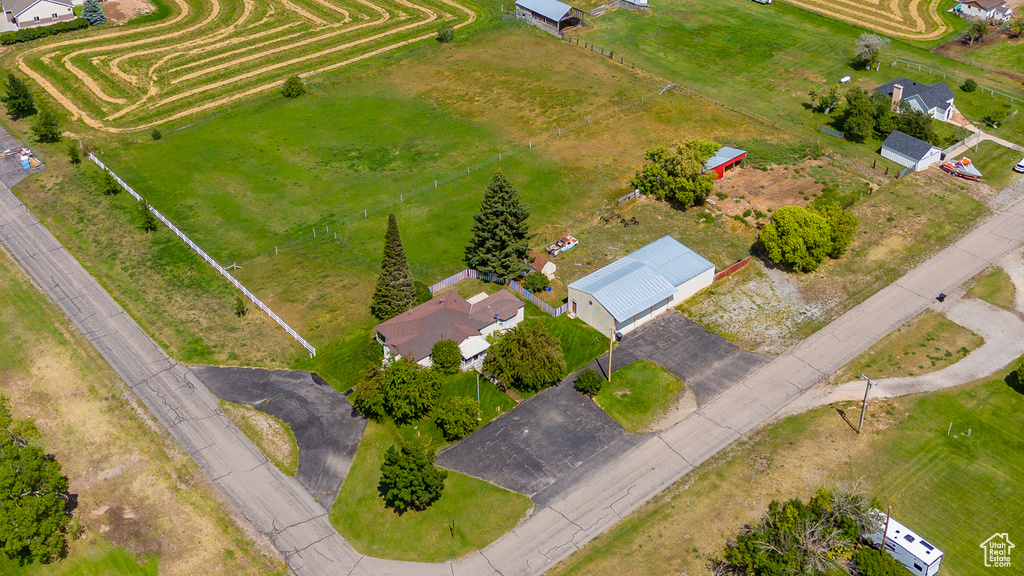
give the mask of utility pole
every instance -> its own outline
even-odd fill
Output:
[[[611,383],[612,369],[611,365],[612,359],[612,352],[614,341],[614,336],[615,330],[614,325],[610,330],[609,353],[608,357],[607,376],[608,382]]]
[[[862,373],[861,374],[860,378],[867,381],[867,382],[860,420],[859,426],[857,432],[859,434],[861,433],[863,426],[868,402],[868,398],[869,392],[872,386],[877,384],[872,380]]]

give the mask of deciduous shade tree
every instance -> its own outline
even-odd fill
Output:
[[[539,292],[550,286],[550,280],[542,273],[534,271],[530,273],[524,278],[522,283],[523,287],[531,292]]]
[[[7,558],[18,560],[22,565],[34,562],[49,563],[64,556],[66,549],[66,533],[69,520],[67,505],[71,497],[68,492],[68,478],[61,473],[61,466],[55,459],[46,455],[40,447],[30,444],[29,439],[38,435],[31,420],[15,420],[11,415],[8,399],[0,394],[0,546]]]
[[[842,558],[859,546],[859,534],[876,529],[878,522],[860,496],[838,491],[834,493],[822,487],[806,505],[796,498],[784,503],[773,500],[760,520],[746,525],[734,538],[729,540],[721,556],[712,561],[713,574],[733,576],[773,576],[786,574],[796,576],[818,576],[849,573]]]
[[[453,375],[459,372],[462,359],[461,351],[458,345],[455,341],[448,339],[442,339],[434,344],[431,351],[432,366],[443,374],[448,375]]]
[[[83,5],[81,17],[89,22],[89,24],[94,26],[104,23],[106,20],[105,13],[97,0],[86,0]]]
[[[1019,14],[1012,19],[1005,27],[1005,31],[1010,38],[1017,38],[1024,35],[1024,14]]]
[[[588,368],[580,372],[577,376],[574,382],[574,388],[582,393],[592,397],[597,395],[600,391],[605,381],[596,370]]]
[[[287,98],[295,98],[301,95],[305,92],[305,86],[302,80],[297,76],[290,76],[285,82],[282,87],[282,95]]]
[[[380,274],[371,300],[371,313],[380,320],[386,320],[408,310],[413,307],[415,300],[415,294],[412,277],[400,235],[396,217],[392,212],[389,216]]]
[[[484,196],[479,213],[475,215],[471,239],[465,251],[465,264],[477,271],[496,275],[500,278],[516,278],[526,269],[526,258],[528,254],[529,227],[528,222],[530,212],[522,203],[518,191],[504,176],[499,170],[495,175]]]
[[[833,85],[820,87],[809,90],[809,96],[812,103],[817,111],[828,114],[842,101],[841,87],[838,83]]]
[[[718,151],[719,145],[706,140],[692,138],[674,143],[669,148],[659,147],[649,149],[645,155],[646,164],[637,171],[630,184],[645,194],[651,194],[658,198],[669,198],[681,203],[684,208],[693,204],[703,204],[709,194],[713,191],[714,177],[712,173],[704,173],[705,163]]]
[[[381,469],[381,477],[378,488],[379,494],[383,497],[386,506],[401,514],[409,510],[423,511],[440,497],[444,488],[444,481],[447,477],[447,471],[433,466],[435,456],[433,452],[424,452],[420,447],[404,441],[401,445],[388,448]]]
[[[832,250],[832,232],[826,219],[813,211],[797,206],[786,206],[775,211],[771,220],[760,233],[759,241],[770,259],[774,262],[790,267],[796,271],[807,272],[815,270]]]
[[[869,65],[874,66],[877,62],[882,50],[889,44],[889,39],[877,35],[872,33],[862,33],[856,41],[855,48],[855,57],[861,64],[865,66]]]
[[[520,324],[496,340],[489,349],[482,367],[505,384],[523,392],[533,392],[555,384],[566,375],[566,365],[559,340],[549,333],[540,322],[530,321]]]
[[[976,41],[984,37],[988,32],[988,27],[984,22],[979,20],[974,22],[967,30],[964,34],[964,40],[968,42],[970,46]]]
[[[407,358],[403,358],[384,365],[369,367],[363,381],[355,389],[349,398],[353,405],[366,417],[378,421],[390,415],[396,422],[406,423],[426,416],[436,405],[440,384],[440,379],[435,371],[425,369]]]
[[[31,130],[39,142],[52,143],[59,142],[62,137],[59,124],[59,118],[57,114],[54,110],[47,108],[41,108],[35,121],[31,126]]]
[[[8,72],[4,85],[6,94],[1,98],[11,118],[15,120],[30,116],[36,113],[36,109],[34,99],[26,83],[23,81],[12,72]]]
[[[868,92],[859,87],[851,87],[845,95],[846,103],[843,109],[841,118],[844,134],[847,139],[860,142],[871,136],[876,125],[878,111],[874,101]]]
[[[446,399],[439,404],[435,410],[434,416],[435,422],[446,440],[453,441],[463,438],[475,430],[480,421],[480,403],[474,399],[463,397],[453,397]]]
[[[844,210],[836,204],[828,204],[823,206],[815,207],[814,211],[823,217],[829,226],[830,232],[831,247],[827,255],[831,258],[836,259],[841,258],[853,240],[859,221],[854,213]]]
[[[905,567],[894,558],[884,551],[872,548],[862,548],[853,553],[851,560],[856,570],[857,576],[904,576],[907,572]]]

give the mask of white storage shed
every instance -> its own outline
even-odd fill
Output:
[[[893,161],[905,167],[911,168],[916,171],[922,171],[935,164],[941,160],[941,149],[926,142],[899,131],[894,131],[883,142],[880,153],[885,158]]]
[[[570,313],[610,337],[615,332],[624,334],[649,321],[712,283],[714,278],[714,264],[670,236],[665,236],[570,284],[568,290]]]

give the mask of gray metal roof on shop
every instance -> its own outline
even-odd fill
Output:
[[[559,21],[571,10],[571,6],[555,0],[517,0],[516,5],[527,9],[533,12],[555,21]]]
[[[729,147],[723,147],[717,151],[714,156],[707,161],[705,165],[705,169],[713,169],[726,163],[746,153],[746,151]]]
[[[570,287],[592,295],[617,321],[624,321],[672,296],[678,287],[714,267],[712,263],[670,236],[665,236],[572,283]]]

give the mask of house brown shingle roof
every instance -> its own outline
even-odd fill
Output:
[[[976,5],[982,9],[987,11],[1001,6],[1005,6],[1006,3],[1005,0],[969,0],[961,3],[968,4],[972,4]]]
[[[376,326],[376,330],[384,338],[384,344],[390,348],[392,353],[418,361],[430,355],[433,345],[442,339],[450,339],[460,344],[468,338],[481,335],[481,330],[498,320],[507,320],[515,316],[525,304],[507,290],[502,290],[473,305],[453,291],[448,291],[410,310]]]

